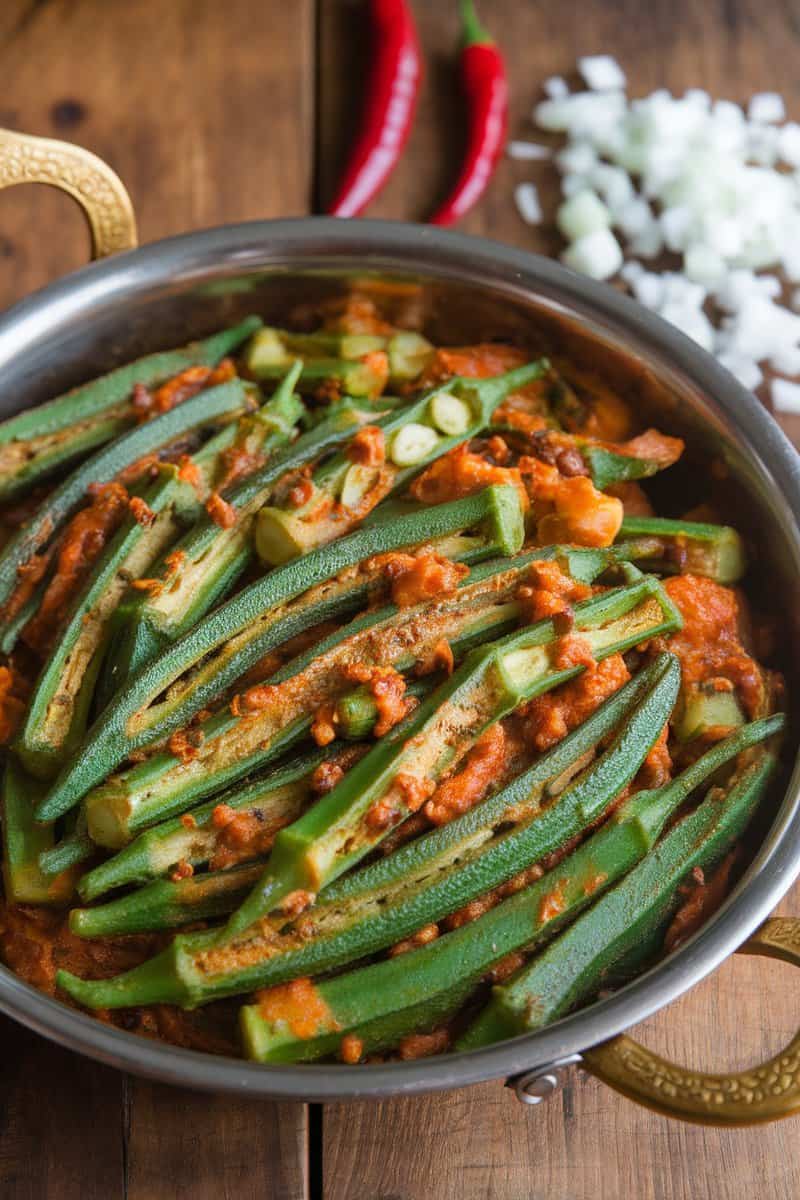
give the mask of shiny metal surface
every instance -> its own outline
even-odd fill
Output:
[[[689,339],[611,289],[576,276],[552,262],[503,245],[419,226],[379,222],[306,219],[225,227],[164,241],[93,265],[30,297],[0,318],[0,413],[5,414],[54,394],[136,354],[206,332],[251,309],[285,320],[286,308],[337,288],[352,275],[387,274],[419,282],[420,288],[408,298],[435,336],[446,329],[448,341],[495,335],[565,353],[598,369],[642,409],[659,409],[666,431],[683,430],[704,461],[710,453],[725,464],[725,508],[754,535],[763,572],[786,620],[786,670],[800,674],[800,458],[755,399]],[[193,1087],[287,1098],[329,1099],[423,1092],[534,1070],[589,1048],[640,1021],[699,981],[747,938],[782,897],[800,870],[800,818],[797,813],[800,772],[795,760],[779,807],[747,874],[720,912],[680,951],[618,993],[539,1032],[476,1052],[420,1061],[353,1068],[344,1066],[262,1067],[173,1048],[115,1030],[45,997],[0,967],[0,1009],[48,1037],[120,1068]],[[684,482],[689,490],[699,481],[689,462]]]

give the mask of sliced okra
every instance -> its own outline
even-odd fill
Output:
[[[83,501],[90,484],[106,483],[143,457],[166,446],[190,430],[206,427],[243,411],[248,405],[246,389],[240,381],[233,380],[195,395],[176,407],[125,433],[85,461],[50,494],[34,516],[6,544],[0,552],[0,606],[7,607],[19,580],[19,570],[53,540],[66,520]],[[0,631],[4,636],[11,614],[7,610]]]
[[[626,557],[644,564],[650,569],[663,573],[687,572],[707,577],[726,585],[734,584],[743,576],[747,565],[745,552],[741,537],[733,527],[655,517],[624,517],[614,548]]]
[[[337,574],[380,553],[451,536],[462,530],[481,529],[483,554],[518,552],[523,540],[522,510],[516,488],[494,486],[470,497],[357,531],[273,572],[247,587],[160,654],[158,660],[146,665],[100,715],[80,748],[65,767],[37,811],[38,820],[50,820],[67,811],[133,751],[186,725],[193,715],[215,699],[287,635],[287,605],[329,579],[334,590],[348,588],[347,582],[336,584]]]
[[[652,945],[651,934],[668,920],[681,904],[680,887],[690,878],[693,868],[711,871],[747,827],[764,794],[775,767],[775,756],[766,750],[731,780],[723,797],[715,787],[695,811],[677,823],[648,856],[621,883],[601,897],[591,909],[505,985],[495,988],[491,1002],[459,1040],[458,1049],[473,1049],[503,1038],[543,1027],[593,995],[601,988],[605,973],[642,944]],[[668,796],[681,782],[680,775],[673,785],[667,785],[661,792]],[[706,760],[727,745],[723,741],[705,756]],[[772,718],[771,733],[781,728],[779,718]],[[735,744],[738,735],[728,740]]]
[[[176,350],[155,353],[118,368],[47,403],[13,416],[0,424],[0,499],[6,500],[27,490],[36,483],[123,432],[136,417],[130,397],[136,383],[155,387],[192,366],[212,366],[240,345],[262,325],[258,317],[249,317],[236,326]]]
[[[309,495],[299,507],[268,505],[259,512],[256,527],[256,544],[260,559],[269,565],[284,563],[338,537],[364,519],[382,500],[404,486],[418,470],[487,426],[496,407],[515,389],[541,376],[547,364],[537,361],[500,376],[479,380],[456,377],[430,391],[405,408],[387,413],[373,422],[381,436],[384,455],[377,465],[353,463],[345,449],[316,470],[310,481]]]

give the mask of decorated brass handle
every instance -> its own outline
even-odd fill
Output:
[[[82,207],[90,228],[92,243],[92,258],[98,258],[137,247],[136,222],[128,193],[116,173],[96,155],[78,146],[64,142],[0,129],[0,189],[23,183],[42,183],[62,189],[72,196]]]
[[[581,1055],[584,1068],[610,1086],[630,1098],[662,1114],[692,1122],[711,1125],[740,1126],[772,1121],[800,1112],[800,1036],[799,1032],[782,1051],[762,1065],[743,1071],[720,1074],[703,1074],[676,1066],[624,1035],[617,1036]],[[740,948],[739,952],[777,958],[800,967],[800,918],[771,918]]]

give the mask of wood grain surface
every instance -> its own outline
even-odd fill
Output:
[[[536,1110],[524,1109],[500,1083],[419,1099],[307,1108],[197,1095],[130,1078],[76,1057],[2,1020],[0,1033],[0,1196],[23,1200],[160,1200],[184,1194],[241,1200],[618,1200],[792,1200],[800,1195],[797,1121],[741,1132],[702,1129],[662,1120],[576,1072],[561,1095]],[[104,156],[123,177],[135,202],[142,241],[215,223],[307,212],[329,197],[356,119],[368,45],[361,0],[95,0],[6,0],[0,8],[0,125],[78,141]],[[756,90],[781,90],[793,119],[800,119],[800,4],[791,0],[582,0],[570,6],[519,0],[483,0],[481,11],[507,52],[512,86],[512,135],[533,136],[527,119],[543,77],[572,73],[576,55],[611,50],[624,62],[633,92],[698,85],[740,102]],[[738,1067],[770,1055],[796,1031],[798,980],[781,964],[735,958],[685,998],[637,1029],[636,1035],[664,1053],[698,1068]],[[428,72],[409,152],[370,215],[422,220],[446,188],[460,151],[464,122],[452,52],[456,36],[455,5],[448,0],[416,0]],[[83,262],[89,246],[79,214],[67,198],[43,188],[22,187],[0,194],[0,306],[10,303]],[[510,198],[515,181],[532,177],[546,198],[557,193],[549,166],[504,161],[490,194],[463,228],[551,254],[559,247],[552,226],[531,230],[519,221]],[[793,895],[780,911],[800,912]]]

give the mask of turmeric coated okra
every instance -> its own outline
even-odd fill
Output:
[[[770,664],[782,645],[774,595],[748,571],[744,539],[730,524],[720,473],[693,459],[692,499],[680,495],[688,474],[668,471],[685,451],[680,429],[644,427],[639,374],[627,389],[571,354],[566,343],[507,345],[492,336],[475,345],[434,345],[429,332],[449,319],[415,284],[367,278],[262,324],[258,317],[195,345],[142,360],[0,426],[0,503],[0,573],[0,739],[7,747],[1,791],[0,960],[50,995],[102,1012],[107,1023],[210,1049],[219,1029],[239,1049],[257,1063],[412,1056],[475,1046],[540,1027],[640,970],[713,911],[750,839],[741,838],[773,772],[786,684]]]
[[[403,671],[413,669],[420,658],[431,657],[443,639],[456,660],[475,644],[491,640],[517,626],[522,609],[514,597],[533,561],[558,557],[583,579],[591,580],[614,561],[610,556],[596,551],[547,548],[474,566],[455,593],[436,602],[398,609],[395,605],[368,610],[280,668],[269,680],[269,688],[258,697],[258,707],[251,712],[246,694],[244,710],[236,713],[228,705],[196,728],[196,748],[189,762],[170,752],[158,751],[126,770],[111,776],[83,800],[91,831],[100,844],[114,848],[124,845],[136,831],[175,813],[246,774],[262,768],[309,731],[314,713],[322,706],[334,705],[330,720],[336,720],[339,702],[353,697],[346,669],[355,662],[362,668],[380,667]],[[481,544],[471,537],[450,544],[450,556],[474,555]],[[287,636],[287,617],[280,629]]]
[[[313,989],[318,1022],[313,1034],[297,1023],[300,1009],[289,990],[266,990],[257,1003],[241,1010],[243,1039],[247,1056],[266,1062],[300,1062],[335,1053],[343,1035],[358,1037],[364,1052],[382,1049],[409,1033],[433,1028],[454,1012],[490,969],[509,954],[532,951],[595,901],[588,918],[594,937],[584,934],[579,943],[588,955],[597,956],[603,929],[601,914],[611,905],[602,895],[652,851],[667,823],[694,789],[742,748],[740,737],[721,743],[670,784],[653,792],[642,792],[629,799],[602,828],[530,887],[502,902],[481,917],[415,951],[321,982]],[[712,825],[711,841],[717,854],[741,829],[763,791],[765,767],[761,759],[732,785],[727,800],[710,799],[711,813],[688,819],[689,827],[679,839],[680,823],[671,838],[685,846],[688,831],[694,835],[693,853],[707,862],[712,852],[708,842],[697,844]],[[526,981],[520,1008],[527,1015],[543,1007],[549,1020],[547,981],[539,986],[542,972],[536,961],[523,975]],[[571,971],[571,956],[552,948],[544,954],[558,971]],[[750,745],[777,731],[779,719],[753,730]],[[627,939],[632,916],[642,910],[629,903],[625,912]],[[683,860],[681,875],[668,879],[671,891],[690,868]],[[563,937],[577,943],[580,920]],[[499,1031],[502,1037],[523,1031],[519,1028]],[[528,1027],[537,1023],[536,1015],[526,1016]],[[464,1038],[465,1045],[484,1044]]]
[[[158,660],[144,667],[105,709],[36,812],[39,820],[50,820],[67,811],[134,750],[176,731],[274,647],[313,623],[301,620],[289,633],[287,604],[328,580],[335,580],[337,574],[381,553],[434,540],[464,530],[484,528],[486,554],[518,552],[522,542],[523,526],[518,493],[510,487],[491,487],[476,495],[364,528],[273,571],[245,588],[160,654]],[[309,604],[317,621],[343,611],[340,603],[323,612]],[[183,687],[157,698],[192,670]]]
[[[212,366],[247,340],[263,324],[259,318],[250,316],[236,326],[176,350],[155,353],[116,369],[45,404],[22,412],[0,423],[0,499],[5,500],[19,495],[66,465],[120,434],[136,420],[136,411],[132,403],[133,388],[138,384],[152,389],[192,367]]]
[[[223,419],[229,419],[249,408],[248,396],[243,384],[236,379],[207,390],[124,434],[83,463],[47,497],[34,518],[22,526],[0,551],[0,605],[5,609],[0,628],[0,636],[5,636],[10,620],[8,605],[19,582],[21,569],[51,542],[63,523],[85,498],[89,486],[110,481],[122,471],[145,456],[166,446],[191,430],[209,427]],[[5,644],[6,653],[13,647]]]
[[[524,870],[592,824],[638,770],[668,716],[676,694],[678,670],[676,661],[665,655],[607,701],[596,713],[538,762],[476,808],[370,866],[324,889],[317,903],[293,922],[279,915],[219,947],[212,935],[189,935],[160,956],[164,994],[193,1004],[306,975],[315,975],[373,953],[442,918]],[[112,997],[109,1003],[137,1003],[136,971],[100,987],[97,996]],[[108,919],[132,922],[137,893],[122,901],[112,902]],[[86,910],[73,927],[77,933],[93,926],[93,910]],[[592,752],[600,756],[572,782],[564,781],[578,772]],[[148,995],[152,996],[154,965],[147,968]],[[146,897],[145,912],[162,896]],[[613,742],[601,753],[600,748],[613,732]],[[102,925],[104,909],[95,910]]]

